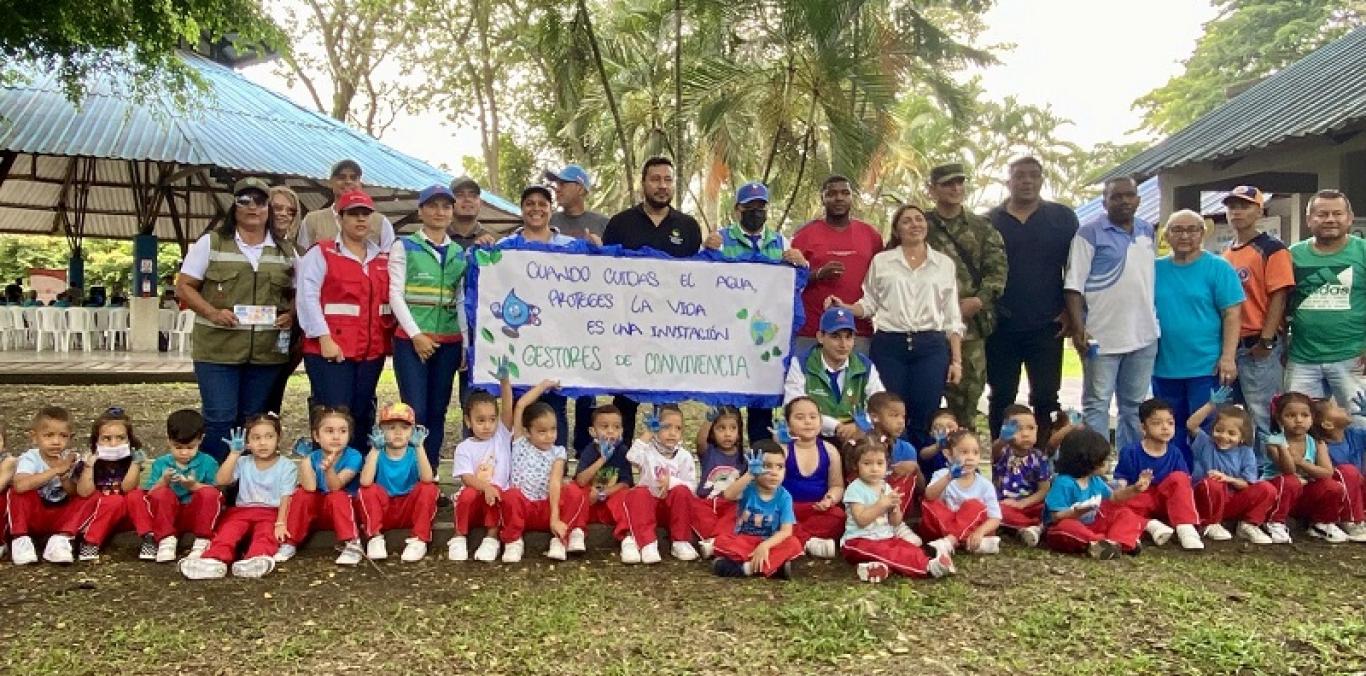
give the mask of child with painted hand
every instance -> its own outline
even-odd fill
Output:
[[[278,447],[282,432],[278,416],[268,413],[251,418],[228,438],[229,454],[217,472],[216,483],[222,488],[236,483],[238,487],[235,506],[227,508],[208,548],[198,558],[192,555],[181,560],[177,568],[187,579],[216,579],[226,576],[230,563],[233,576],[248,578],[260,578],[272,572],[277,564],[273,556],[289,538],[288,525],[291,499],[298,485],[298,470],[294,462],[281,456]],[[234,561],[240,544],[249,538],[244,559]]]
[[[406,541],[400,560],[406,563],[420,561],[425,557],[431,540],[439,493],[434,471],[423,445],[427,435],[426,427],[415,426],[416,416],[414,409],[403,403],[394,403],[381,409],[377,425],[368,439],[370,447],[360,474],[359,500],[364,533],[367,538],[366,557],[374,561],[386,559],[388,555],[384,529],[409,528],[412,534]]]
[[[683,414],[676,405],[666,404],[658,407],[646,421],[646,431],[631,445],[626,457],[639,471],[638,484],[627,493],[623,505],[623,515],[630,532],[621,542],[621,561],[627,564],[638,563],[653,564],[661,561],[656,538],[656,524],[661,520],[667,521],[673,558],[691,562],[699,557],[691,542],[692,534],[691,510],[697,483],[695,457],[682,446]]]
[[[1227,404],[1232,395],[1231,388],[1224,386],[1212,391],[1209,400],[1192,414],[1186,424],[1193,460],[1194,497],[1203,536],[1216,541],[1228,540],[1233,537],[1223,525],[1223,520],[1238,519],[1237,534],[1255,544],[1271,544],[1272,540],[1262,529],[1275,503],[1276,491],[1270,483],[1262,481],[1255,455],[1249,444],[1254,435],[1251,415],[1241,407]],[[1211,433],[1205,431],[1203,425],[1213,412],[1216,416]]]
[[[44,406],[34,414],[30,426],[29,434],[33,447],[21,455],[15,464],[13,479],[7,494],[9,533],[13,537],[11,557],[15,565],[25,565],[37,562],[38,558],[32,536],[50,535],[42,559],[54,563],[72,563],[71,541],[74,531],[73,517],[78,517],[88,499],[77,495],[77,474],[82,470],[78,452],[67,448],[72,436],[69,411],[61,407]]]
[[[1366,459],[1366,428],[1353,425],[1353,415],[1337,404],[1332,397],[1317,401],[1315,406],[1317,423],[1314,429],[1315,435],[1327,445],[1330,462],[1334,469],[1334,480],[1341,484],[1346,494],[1346,514],[1341,514],[1340,528],[1348,540],[1354,542],[1366,542],[1366,506],[1362,503],[1366,495],[1366,483],[1363,479],[1363,463]],[[1353,406],[1358,416],[1366,414],[1366,393],[1359,392],[1353,397]]]
[[[970,430],[963,429],[951,434],[947,441],[947,456],[951,466],[937,471],[928,482],[922,507],[921,533],[935,550],[942,554],[960,547],[977,554],[995,554],[999,552],[1000,539],[995,533],[1001,522],[1002,514],[994,485],[978,473],[981,451],[978,439]]]
[[[1044,499],[1051,485],[1052,475],[1048,457],[1037,446],[1038,425],[1031,408],[1013,403],[1003,411],[1004,421],[1000,430],[1000,436],[993,446],[993,481],[996,485],[1004,527],[1014,530],[1027,547],[1037,547],[1042,536],[1041,520]]]
[[[466,400],[464,415],[471,434],[456,447],[452,474],[462,482],[454,500],[455,535],[448,542],[448,558],[453,561],[465,561],[469,558],[467,537],[473,523],[482,523],[486,530],[485,535],[474,555],[476,561],[493,562],[499,555],[499,513],[497,505],[503,493],[510,485],[512,428],[514,419],[514,401],[507,360],[502,360],[493,375],[501,382],[499,399],[481,390],[471,393]]]
[[[796,520],[791,495],[781,486],[785,469],[785,453],[782,447],[769,439],[758,442],[746,456],[747,472],[725,489],[724,499],[735,504],[734,528],[716,536],[713,572],[722,577],[760,576],[790,580],[792,572],[790,562],[802,554],[802,546],[793,533]]]
[[[1127,509],[1123,503],[1147,489],[1151,477],[1142,475],[1136,484],[1112,491],[1103,476],[1111,450],[1108,441],[1098,433],[1084,427],[1076,427],[1062,439],[1054,466],[1055,475],[1044,502],[1045,542],[1056,551],[1070,553],[1087,553],[1095,559],[1114,559],[1122,552],[1136,554],[1140,551],[1139,539],[1143,533],[1145,518]]]
[[[510,484],[498,504],[502,526],[499,535],[503,545],[502,562],[508,563],[520,562],[524,548],[522,535],[526,530],[549,532],[551,536],[546,557],[561,561],[567,558],[570,524],[579,522],[580,514],[587,511],[587,496],[575,483],[565,483],[566,449],[555,444],[558,422],[555,409],[549,404],[539,400],[543,394],[558,387],[558,381],[544,380],[521,396],[515,406]]]
[[[356,504],[360,486],[359,475],[365,462],[359,451],[348,446],[354,422],[348,410],[343,407],[315,406],[311,414],[311,431],[316,448],[299,465],[299,489],[291,505],[288,527],[290,540],[281,546],[275,557],[276,562],[285,562],[295,555],[297,548],[317,530],[332,529],[342,550],[336,560],[337,565],[355,566],[364,558],[357,527]]]
[[[930,433],[935,442],[920,449],[919,456],[919,462],[922,478],[927,477],[948,466],[946,451],[948,437],[960,429],[960,424],[953,412],[948,409],[939,409],[932,415]]]
[[[799,397],[789,401],[784,408],[784,421],[775,439],[784,444],[784,436],[790,437],[786,442],[787,457],[783,485],[793,497],[797,522],[796,535],[803,544],[806,553],[817,558],[834,558],[837,552],[836,542],[844,531],[846,514],[841,505],[845,485],[840,452],[820,437],[822,416],[816,402],[807,397]]]
[[[871,438],[856,443],[854,456],[858,469],[858,478],[849,485],[843,496],[847,519],[841,543],[841,552],[845,559],[856,566],[858,577],[866,582],[880,582],[893,572],[910,577],[941,577],[955,572],[951,548],[937,549],[933,558],[927,556],[917,541],[911,541],[897,533],[907,530],[901,497],[885,480],[887,472],[887,450]]]
[[[77,495],[89,499],[73,517],[73,521],[67,529],[81,538],[78,557],[82,561],[98,561],[100,547],[111,534],[132,528],[128,516],[128,494],[139,486],[142,467],[140,460],[134,457],[135,451],[140,454],[142,445],[133,430],[131,421],[121,408],[109,408],[92,423],[89,452],[77,476]]]
[[[702,557],[712,557],[714,540],[720,534],[731,531],[735,515],[735,502],[724,498],[724,492],[744,474],[747,464],[739,451],[743,445],[741,415],[738,408],[731,406],[710,407],[697,434],[697,448],[704,449],[700,453],[701,477],[695,498],[692,502],[692,525],[697,535]]]
[[[588,507],[571,526],[567,550],[571,553],[583,552],[585,548],[585,530],[590,522],[612,526],[614,537],[620,542],[630,535],[623,507],[626,494],[634,485],[633,469],[627,457],[627,445],[623,439],[623,417],[620,410],[612,404],[605,404],[593,410],[589,432],[592,442],[580,450],[574,482],[586,493]]]
[[[1143,439],[1120,450],[1113,476],[1118,486],[1137,485],[1142,477],[1146,477],[1143,490],[1126,503],[1127,508],[1147,519],[1145,530],[1156,546],[1164,545],[1175,533],[1182,548],[1188,550],[1200,550],[1205,547],[1195,524],[1199,521],[1189,469],[1182,451],[1168,444],[1175,434],[1175,420],[1172,407],[1161,399],[1152,398],[1142,403],[1139,408],[1139,418],[1143,433]]]
[[[200,556],[209,546],[217,520],[222,510],[222,494],[214,484],[219,465],[213,457],[199,451],[204,435],[204,419],[198,411],[191,409],[173,411],[167,418],[166,428],[171,447],[170,452],[158,457],[145,474],[140,488],[131,492],[128,501],[130,518],[141,539],[139,559],[166,563],[176,560],[179,535],[187,531],[195,535],[190,556]]]

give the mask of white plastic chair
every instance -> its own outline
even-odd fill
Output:
[[[65,309],[65,329],[62,343],[64,351],[69,351],[71,341],[79,337],[82,350],[88,353],[92,351],[93,344],[97,339],[98,334],[94,325],[94,315],[90,309],[73,307]]]
[[[112,310],[108,308],[89,308],[92,320],[92,329],[97,335],[97,339],[99,343],[98,347],[103,348],[110,320]],[[113,349],[111,345],[109,349]]]
[[[9,311],[0,312],[0,350],[9,350],[13,338],[17,337],[13,316]]]
[[[181,310],[176,319],[175,326],[171,334],[171,345],[178,344],[178,351],[182,356],[190,342],[196,316],[193,310]]]
[[[69,351],[69,346],[66,339],[65,314],[63,308],[48,307],[34,308],[36,319],[36,328],[35,347],[36,351],[42,351],[45,337],[50,335],[54,351]]]
[[[176,323],[178,315],[178,311],[163,308],[158,310],[158,331],[167,335],[168,339],[170,334],[175,330]]]
[[[25,320],[24,310],[20,305],[4,307],[5,312],[11,319],[11,325],[15,331],[14,338],[14,344],[16,349],[27,346],[31,344],[31,332],[32,328]]]
[[[114,308],[107,311],[107,324],[104,330],[105,343],[110,351],[117,350],[119,340],[121,337],[124,350],[128,349],[128,344],[131,327],[131,314],[128,308]]]
[[[38,332],[37,311],[41,307],[34,306],[32,307],[22,307],[20,311],[22,315],[26,329],[26,334],[28,342],[36,346]]]

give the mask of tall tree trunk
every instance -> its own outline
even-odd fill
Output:
[[[674,106],[674,137],[675,155],[673,159],[679,180],[687,181],[684,165],[686,150],[684,139],[684,123],[682,109],[682,74],[681,70],[682,62],[682,0],[674,0],[674,93],[675,97]]]
[[[621,116],[606,70],[601,54],[600,47],[593,29],[590,15],[586,6],[586,0],[577,0],[578,12],[587,35],[598,75],[613,118],[617,136],[623,152],[624,174],[627,190],[627,198],[632,200],[634,193],[633,175],[637,168],[634,153],[629,143]]]
[[[494,84],[488,33],[490,5],[486,0],[475,0],[473,9],[476,14],[480,45],[480,76],[476,85],[482,84],[480,95],[488,120],[488,131],[484,148],[484,157],[491,191],[497,193],[502,191],[499,154],[500,136],[500,125]]]

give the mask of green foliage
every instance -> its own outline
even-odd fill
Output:
[[[1361,0],[1216,0],[1219,15],[1206,26],[1192,56],[1186,60],[1184,72],[1135,101],[1135,107],[1144,111],[1143,127],[1162,133],[1174,133],[1224,102],[1229,90],[1269,75],[1355,28],[1366,24],[1366,3]]]
[[[71,253],[66,241],[58,237],[42,236],[0,235],[0,279],[6,283],[16,278],[27,278],[29,268],[67,269]],[[82,246],[85,263],[85,282],[87,287],[98,285],[109,287],[118,284],[130,290],[133,261],[131,241],[122,240],[100,240],[86,239]],[[181,257],[178,245],[162,243],[158,249],[158,269],[161,277],[178,270]]]

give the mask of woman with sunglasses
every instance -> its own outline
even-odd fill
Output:
[[[318,242],[300,259],[298,308],[301,327],[304,332],[304,363],[311,383],[311,406],[346,407],[354,420],[349,430],[350,448],[364,449],[375,418],[375,392],[386,357],[390,352],[394,323],[389,304],[389,253],[369,238],[374,202],[364,191],[352,190],[339,195],[336,206],[341,226],[336,238]]]
[[[255,177],[239,180],[233,187],[234,200],[221,226],[198,239],[186,252],[177,284],[177,296],[197,315],[192,335],[194,368],[201,395],[205,432],[201,450],[222,462],[229,451],[223,439],[246,419],[263,412],[277,375],[289,357],[289,332],[293,322],[293,282],[295,247],[278,232],[269,204],[269,185]]]
[[[302,219],[300,202],[296,193],[287,186],[280,185],[271,187],[269,192],[270,206],[278,232],[282,234],[282,239],[291,242],[296,242]],[[290,376],[295,373],[303,358],[302,347],[303,334],[296,321],[290,333],[290,348],[288,360],[280,370],[273,385],[265,407],[266,411],[278,412],[282,411],[284,396]]]

